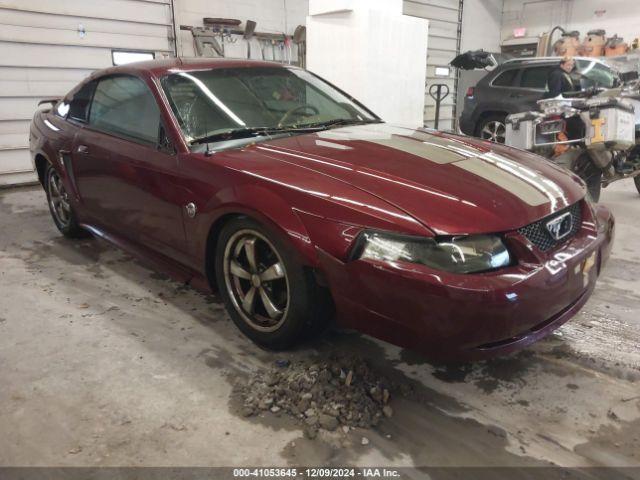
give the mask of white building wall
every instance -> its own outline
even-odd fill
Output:
[[[504,5],[501,35],[502,41],[512,36],[514,27],[527,27],[527,36],[536,36],[544,32],[550,31],[555,25],[559,25],[568,30],[578,30],[583,38],[590,29],[605,29],[608,36],[619,35],[629,42],[635,38],[640,37],[640,2],[632,0],[559,0],[538,1],[524,0],[505,0]]]
[[[311,0],[307,28],[307,56],[308,68],[350,94],[370,108],[384,120],[393,123],[415,127],[423,125],[428,27],[428,20],[402,15],[402,0]]]

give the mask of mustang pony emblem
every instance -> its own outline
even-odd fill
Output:
[[[573,220],[570,212],[567,212],[553,219],[546,223],[546,227],[553,239],[557,241],[560,240],[566,236],[571,232],[573,225]]]

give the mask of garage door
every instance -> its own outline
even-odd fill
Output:
[[[149,51],[158,56],[173,53],[173,26],[170,0],[0,0],[0,185],[25,183],[35,179],[28,151],[28,134],[29,124],[39,99],[64,95],[76,84],[94,70],[112,66],[112,50]]]
[[[404,14],[429,19],[427,65],[425,111],[424,120],[426,126],[433,127],[435,116],[435,102],[428,94],[428,89],[432,84],[443,83],[449,87],[451,94],[441,103],[439,129],[454,129],[456,95],[457,83],[456,72],[452,69],[449,77],[440,77],[435,74],[436,67],[445,66],[459,53],[460,44],[462,11],[462,0],[404,0]]]

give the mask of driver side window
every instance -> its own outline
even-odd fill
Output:
[[[119,75],[101,79],[97,85],[91,106],[89,117],[89,124],[98,130],[141,143],[157,145],[158,141],[160,122],[160,112],[156,100],[147,86],[141,79],[131,76]]]

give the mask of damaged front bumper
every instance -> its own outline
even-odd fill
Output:
[[[531,344],[553,331],[577,313],[593,292],[597,277],[609,257],[614,233],[614,219],[606,207],[598,206],[594,209],[596,219],[585,220],[575,236],[551,252],[542,253],[517,233],[510,240],[532,255],[522,255],[518,264],[501,270],[479,274],[460,275],[434,270],[422,265],[357,260],[345,263],[324,252],[319,252],[320,264],[333,296],[340,325],[358,330],[397,345],[419,351],[430,358],[445,361],[465,361],[510,353]]]

